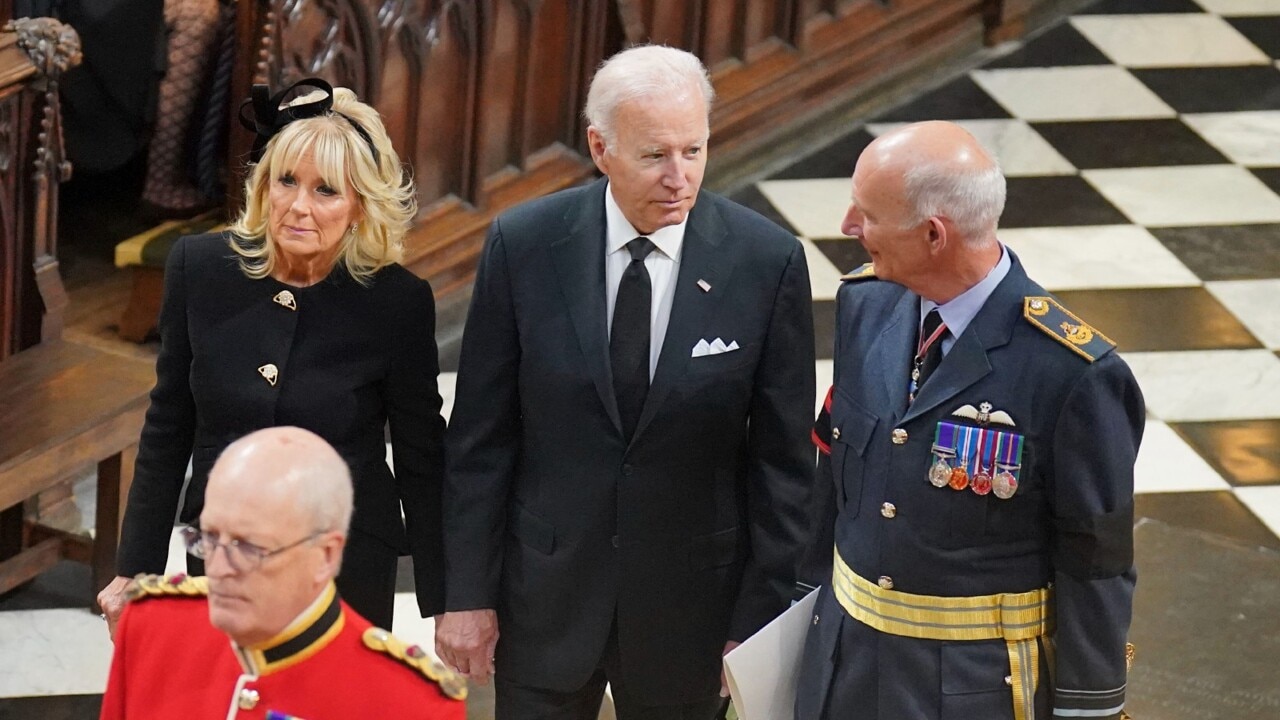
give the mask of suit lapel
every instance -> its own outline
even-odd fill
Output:
[[[606,317],[605,260],[604,179],[585,189],[587,199],[580,206],[578,219],[573,223],[570,234],[551,244],[551,256],[586,365],[608,415],[618,432],[623,431],[613,386],[607,345],[608,333]]]
[[[951,349],[925,385],[902,419],[903,423],[932,410],[974,384],[992,371],[987,352],[1008,343],[1021,306],[1026,276],[1018,260],[1010,250],[1011,266],[1007,274]]]
[[[903,293],[892,311],[885,327],[870,345],[865,366],[876,380],[871,383],[880,394],[874,407],[891,408],[895,412],[906,405],[912,349],[918,330],[919,297],[908,291]]]
[[[723,241],[727,233],[712,202],[704,196],[695,205],[686,228],[669,321],[655,374],[632,441],[640,437],[675,385],[685,374],[691,359],[692,348],[710,328],[713,311],[725,296],[736,258]],[[705,280],[712,290],[704,292],[699,286],[698,280]]]

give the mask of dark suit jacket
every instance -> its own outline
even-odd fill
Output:
[[[443,603],[441,517],[444,425],[436,382],[438,364],[434,333],[434,304],[430,286],[396,264],[380,270],[367,287],[359,284],[339,267],[327,279],[307,288],[294,288],[272,279],[252,280],[242,273],[225,236],[213,234],[183,238],[173,247],[167,260],[156,383],[144,426],[119,549],[118,570],[122,575],[162,572],[188,457],[194,472],[179,515],[182,522],[194,523],[201,512],[208,472],[225,446],[252,430],[290,424],[315,432],[335,447],[351,468],[355,492],[353,527],[413,556],[419,607],[424,616],[441,611]],[[385,429],[389,420],[395,468],[394,476],[385,462]],[[272,300],[283,289],[294,295],[295,311]],[[269,362],[278,368],[274,386],[258,370]]]
[[[802,507],[813,474],[808,436],[813,410],[814,356],[809,279],[803,249],[794,237],[747,209],[703,191],[688,219],[668,331],[634,439],[624,443],[610,372],[605,312],[605,180],[519,206],[494,221],[483,253],[465,334],[449,443],[450,463],[446,488],[449,609],[497,608],[500,620],[496,670],[515,682],[562,691],[577,690],[597,667],[615,616],[624,678],[643,704],[702,699],[718,690],[721,651],[726,639],[744,639],[783,609],[792,589],[794,556],[804,524]],[[691,359],[696,342],[718,338],[741,350]]]
[[[1050,707],[1074,713],[1118,707],[1124,699],[1125,647],[1135,580],[1132,537],[1133,468],[1145,421],[1143,397],[1125,362],[1108,347],[1089,360],[1024,319],[1024,298],[1048,295],[1014,257],[1008,273],[908,407],[908,379],[919,326],[919,297],[902,286],[872,278],[844,283],[838,296],[828,472],[817,486],[835,509],[824,513],[816,500],[814,517],[836,518],[815,531],[814,555],[824,554],[825,575],[806,578],[823,586],[809,633],[797,696],[796,720],[834,719],[955,720],[1013,718],[1008,652],[1005,640],[949,642],[882,634],[847,614],[831,592],[832,542],[853,572],[872,581],[888,576],[896,592],[949,597],[1016,593],[1052,586],[1056,619],[1056,666],[1051,678],[1042,661],[1036,717],[1050,716]],[[1025,441],[1016,492],[1009,500],[931,485],[927,478],[938,422],[974,424],[951,413],[966,404],[976,408],[985,402],[1009,414]],[[840,697],[857,700],[824,708],[832,682],[841,683]],[[895,431],[906,431],[905,442],[894,443]]]

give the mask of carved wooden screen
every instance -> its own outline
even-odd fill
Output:
[[[57,81],[61,73],[80,62],[79,38],[71,28],[46,17],[10,22],[0,34],[0,359],[61,334],[66,297],[59,274],[56,256],[58,185],[70,177],[71,167],[64,157]]]
[[[400,154],[413,165],[422,209],[410,241],[406,265],[432,281],[438,295],[447,296],[469,284],[485,227],[496,213],[514,204],[581,181],[595,172],[586,151],[580,111],[592,72],[602,59],[630,43],[662,43],[693,50],[709,64],[719,97],[712,115],[712,166],[747,157],[776,140],[799,120],[813,117],[904,68],[926,62],[959,43],[1005,32],[1031,7],[1061,0],[569,0],[238,0],[240,51],[234,93],[245,98],[252,80],[278,85],[311,74],[351,88],[381,111]],[[232,157],[242,157],[250,139],[233,131]]]

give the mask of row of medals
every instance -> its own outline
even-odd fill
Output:
[[[954,452],[949,449],[934,446],[935,460],[928,473],[928,481],[937,488],[949,487],[956,491],[962,491],[968,488],[981,497],[992,493],[998,498],[1004,500],[1011,499],[1018,489],[1018,482],[1015,476],[1010,472],[1011,468],[993,464],[992,470],[1000,469],[994,476],[987,469],[982,467],[980,459],[978,465],[978,472],[971,477],[962,463],[952,466],[948,461],[948,457],[954,458]]]

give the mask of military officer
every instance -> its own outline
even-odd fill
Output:
[[[1027,276],[1018,258],[995,238],[1006,186],[997,164],[972,136],[955,124],[927,121],[879,136],[860,156],[853,175],[852,202],[842,230],[861,241],[873,260],[844,278],[838,300],[833,386],[814,432],[826,477],[810,507],[817,538],[801,568],[801,579],[822,587],[806,642],[796,703],[796,720],[982,720],[1120,716],[1125,699],[1126,645],[1135,579],[1132,542],[1133,468],[1144,424],[1144,402],[1132,374],[1104,335],[1077,318]]]
[[[335,582],[353,506],[350,474],[338,453],[318,436],[297,428],[269,428],[248,435],[227,447],[211,471],[199,529],[189,528],[183,533],[190,552],[206,561],[207,577],[138,576],[115,635],[115,649],[101,718],[265,718],[269,720],[312,720],[381,717],[463,720],[466,683],[416,646],[409,646],[352,611],[337,595]]]

